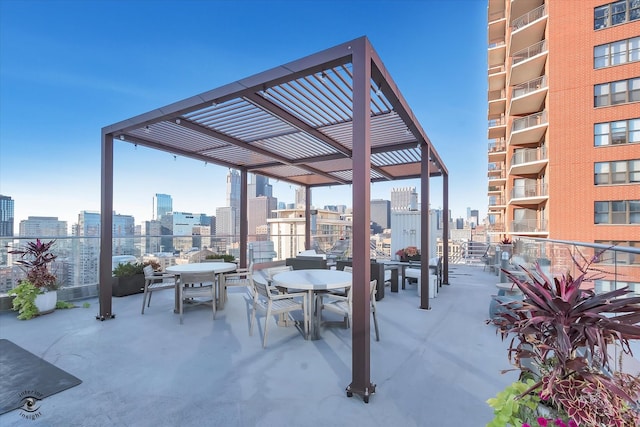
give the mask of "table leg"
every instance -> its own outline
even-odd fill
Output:
[[[174,313],[179,313],[179,290],[178,286],[180,286],[180,276],[176,275],[175,283],[174,300],[175,300],[174,307]]]
[[[224,290],[225,278],[224,274],[218,274],[217,277],[217,281],[214,282],[214,287],[217,282],[216,292],[217,302],[217,309],[221,310],[224,309],[224,306],[226,302],[225,299],[225,294]]]
[[[398,268],[393,268],[391,271],[391,292],[393,292],[397,293],[398,291]]]

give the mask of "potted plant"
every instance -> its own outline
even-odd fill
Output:
[[[225,262],[235,262],[235,258],[233,255],[225,254],[210,254],[205,257],[205,260],[218,259],[222,259],[224,263]]]
[[[401,249],[396,252],[396,255],[399,256],[401,261],[405,262],[416,261],[420,261],[420,253],[419,249],[415,246],[408,246],[407,248]]]
[[[535,272],[524,269],[529,277],[521,279],[507,271],[504,272],[523,293],[523,300],[503,303],[505,311],[488,322],[497,325],[502,338],[512,337],[508,355],[510,362],[520,371],[519,384],[510,386],[511,397],[505,400],[500,394],[487,402],[494,408],[495,419],[488,426],[532,426],[541,425],[590,426],[640,426],[640,408],[637,403],[640,393],[640,378],[623,372],[611,364],[610,347],[615,346],[631,356],[630,340],[640,339],[640,297],[627,296],[631,292],[627,287],[598,294],[581,286],[586,282],[596,279],[603,271],[592,269],[591,264],[597,261],[599,254],[588,260],[583,255],[581,264],[572,256],[580,274],[574,278],[569,274],[550,279],[536,263]]]
[[[44,314],[52,312],[55,308],[57,300],[57,292],[58,285],[56,276],[51,271],[51,265],[57,256],[50,251],[56,240],[44,242],[37,238],[35,242],[28,242],[23,249],[15,249],[7,252],[11,254],[20,255],[20,259],[15,262],[26,274],[25,278],[19,280],[17,286],[8,293],[15,295],[13,302],[13,309],[19,311],[19,319],[29,319],[38,314]]]
[[[148,261],[143,263],[126,263],[118,264],[113,271],[112,292],[112,296],[121,297],[144,292],[144,266],[151,265],[156,272],[160,266],[156,261]]]

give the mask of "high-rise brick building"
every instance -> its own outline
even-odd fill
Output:
[[[599,0],[564,1],[548,0],[488,0],[488,184],[490,231],[493,241],[498,241],[502,235],[545,237],[555,239],[604,243],[616,242],[626,246],[640,247],[640,0],[625,0],[610,2]]]

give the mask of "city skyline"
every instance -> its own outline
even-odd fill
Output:
[[[0,2],[0,87],[3,94],[0,104],[0,193],[14,197],[16,222],[31,216],[56,216],[73,224],[81,211],[100,211],[100,129],[104,126],[212,88],[229,83],[364,34],[371,39],[449,170],[450,207],[455,216],[463,216],[467,206],[477,207],[486,215],[486,80],[485,3],[473,0],[444,2],[380,1],[377,8],[363,7],[361,2],[195,2],[198,12],[171,1],[156,3],[150,8],[146,2],[26,2]],[[175,210],[214,214],[217,207],[225,206],[225,177],[229,169],[118,141],[114,145],[114,211],[141,219],[149,217],[149,202],[155,193],[172,194]],[[351,186],[312,189],[313,205],[351,205]],[[371,199],[387,198],[392,187],[419,186],[418,179],[372,184]],[[295,186],[284,182],[273,182],[273,196],[288,203],[295,201]],[[430,185],[432,208],[440,208],[442,181],[435,177]],[[469,25],[454,28],[445,22],[432,22],[432,15],[455,15]],[[274,27],[265,16],[278,16],[290,25]],[[465,42],[465,54],[455,54],[450,46]],[[394,32],[378,22],[381,9]],[[171,39],[159,46],[153,40],[165,40],[167,27],[173,30]],[[105,22],[118,22],[118,27],[95,31]],[[220,15],[214,30],[207,17]],[[322,31],[328,21],[337,32]],[[438,43],[445,33],[451,43]],[[162,47],[163,57],[153,54]],[[38,111],[32,110],[36,98]]]

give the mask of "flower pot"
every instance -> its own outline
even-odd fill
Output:
[[[57,291],[50,291],[37,295],[34,302],[38,310],[40,315],[50,313],[54,311],[56,307],[57,299]]]
[[[131,276],[113,277],[112,288],[112,296],[120,297],[125,296],[131,295],[143,292],[144,288],[144,274],[136,274]]]

